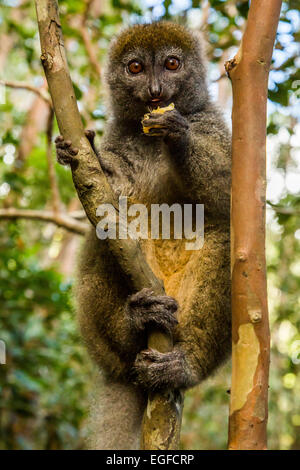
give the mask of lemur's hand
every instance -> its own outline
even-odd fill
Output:
[[[162,296],[154,296],[150,289],[145,288],[140,291],[129,298],[127,305],[127,313],[132,324],[132,327],[138,330],[144,330],[149,325],[155,325],[171,333],[178,323],[176,316],[176,313],[178,309],[178,304],[175,299],[166,295]]]
[[[71,164],[76,158],[76,156],[78,153],[78,148],[73,148],[71,140],[64,140],[62,136],[58,136],[55,140],[57,160],[60,164],[65,165]],[[94,143],[95,133],[93,130],[86,130],[85,135],[89,141],[94,151],[95,151]]]
[[[62,136],[58,136],[55,140],[56,149],[57,161],[62,165],[68,165],[72,163],[76,158],[77,153],[78,155],[78,148],[74,148],[71,141],[69,140],[64,140]]]
[[[153,391],[162,390],[171,390],[187,388],[190,384],[190,379],[192,376],[185,360],[185,354],[179,349],[174,349],[172,352],[162,353],[152,349],[148,349],[138,354],[133,369],[134,379],[136,383],[145,389]]]
[[[86,130],[85,131],[85,135],[90,143],[91,146],[94,152],[98,155],[98,150],[96,149],[94,140],[96,135],[96,132],[93,130],[88,129]]]
[[[179,113],[175,108],[162,114],[154,113],[153,112],[146,116],[142,122],[145,134],[149,136],[157,136],[162,137],[164,141],[167,145],[173,157],[179,161],[183,161],[188,154],[189,142],[189,124],[186,118]]]
[[[161,113],[153,112],[148,115],[143,119],[142,123],[143,127],[147,129],[146,135],[151,136],[160,136],[168,140],[177,139],[184,136],[188,133],[189,125],[187,119],[183,116],[175,109]]]

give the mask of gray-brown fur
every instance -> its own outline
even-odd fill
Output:
[[[111,417],[110,438],[101,436],[101,430],[106,433],[108,428],[113,409],[106,406],[95,413],[96,433],[92,446],[99,448],[135,448],[137,441],[132,434],[139,435],[142,412],[141,390],[168,388],[189,388],[199,383],[213,372],[227,357],[230,349],[230,258],[229,235],[230,179],[230,136],[220,114],[209,98],[202,48],[197,38],[180,26],[169,23],[158,23],[150,25],[139,25],[123,32],[112,44],[106,74],[110,100],[109,119],[99,152],[99,161],[115,192],[147,205],[154,203],[203,203],[205,207],[205,245],[200,251],[185,251],[185,240],[152,240],[142,242],[142,247],[149,263],[157,276],[164,280],[167,296],[155,297],[147,290],[137,293],[131,292],[122,273],[108,251],[105,242],[97,239],[94,228],[88,236],[81,254],[76,292],[81,330],[91,355],[110,384],[104,388],[107,398],[111,392],[115,399],[119,386],[121,398],[123,388],[128,386],[127,410],[135,406],[139,411],[139,418],[133,412],[131,424],[122,425],[122,413]],[[173,332],[175,349],[167,354],[147,350],[147,326],[153,324]],[[144,135],[141,123],[153,97],[161,99],[160,107],[173,102],[176,109],[161,115],[151,114],[150,123],[162,125],[159,136]],[[74,153],[71,144],[58,140],[58,159],[67,164]],[[142,73],[132,76],[127,69],[128,61],[138,59],[145,66]],[[177,57],[181,64],[178,70],[172,71],[164,69],[164,62],[167,56]],[[93,146],[93,133],[87,135]],[[126,445],[127,434],[131,435]]]

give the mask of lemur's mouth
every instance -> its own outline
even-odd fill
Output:
[[[148,102],[148,106],[151,112],[152,109],[156,109],[159,107],[163,107],[168,106],[171,102],[173,100],[165,100],[161,98],[155,98]]]
[[[153,99],[149,102],[149,106],[153,109],[156,109],[160,104],[161,102],[162,104],[162,100],[159,98],[155,98],[157,99]]]

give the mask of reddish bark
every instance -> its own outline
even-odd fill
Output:
[[[231,397],[229,424],[229,449],[267,449],[266,429],[268,413],[269,333],[266,276],[265,249],[265,227],[266,149],[266,113],[268,77],[282,0],[252,0],[246,28],[240,48],[235,58],[226,64],[226,69],[232,82],[233,90],[233,111],[232,115],[233,129],[232,198],[232,269],[233,363]]]

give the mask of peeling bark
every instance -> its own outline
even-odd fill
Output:
[[[96,210],[99,205],[105,203],[111,204],[118,210],[115,197],[85,136],[82,122],[78,110],[74,91],[68,69],[62,35],[56,0],[35,0],[40,36],[42,54],[41,58],[48,84],[60,132],[66,140],[71,140],[74,146],[79,149],[76,161],[71,167],[73,180],[78,196],[91,223],[96,227],[99,220],[96,214]],[[178,448],[181,413],[183,401],[178,399],[177,395],[168,393],[149,396],[148,408],[152,410],[150,420],[145,413],[143,432],[142,445],[144,449],[158,449],[165,450]],[[156,295],[161,295],[165,293],[162,281],[156,278],[145,259],[138,242],[130,239],[124,240],[107,240],[107,246],[126,276],[128,283],[135,293],[145,287],[151,288]],[[173,345],[171,337],[157,330],[148,332],[148,346],[163,352],[170,351]]]
[[[233,85],[233,110],[232,114],[233,130],[232,195],[232,314],[233,318],[232,335],[233,346],[232,381],[229,426],[229,449],[237,449],[250,450],[267,448],[268,386],[270,337],[268,315],[265,253],[265,241],[266,137],[266,113],[268,77],[282,0],[252,0],[246,28],[240,48],[236,56],[226,63],[226,69]]]

